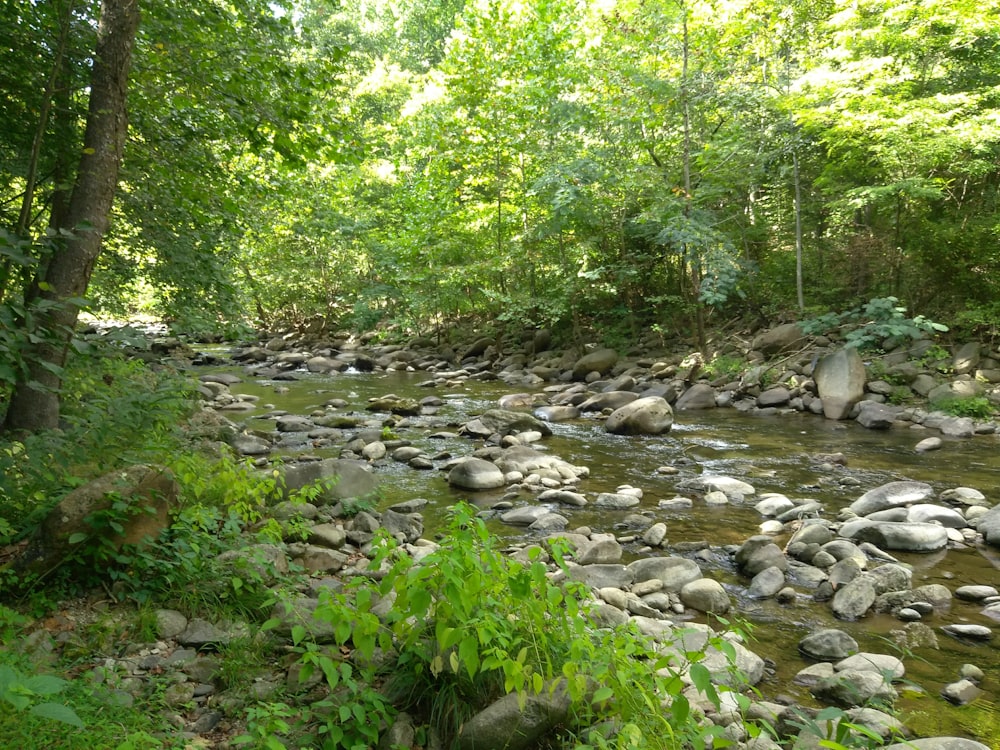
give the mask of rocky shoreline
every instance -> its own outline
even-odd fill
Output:
[[[675,412],[723,407],[763,413],[810,412],[821,418],[854,419],[868,429],[934,429],[944,438],[995,439],[997,421],[950,415],[918,405],[889,403],[905,387],[910,395],[1000,398],[1000,354],[980,345],[963,347],[929,364],[924,344],[889,353],[876,368],[826,338],[806,340],[798,329],[782,326],[757,336],[740,356],[741,371],[717,374],[699,358],[646,346],[624,355],[600,347],[586,353],[548,352],[545,333],[533,333],[517,351],[500,355],[492,339],[477,339],[458,352],[421,338],[404,345],[376,345],[344,339],[307,342],[289,334],[231,352],[243,375],[215,372],[199,376],[199,391],[204,403],[199,430],[224,439],[237,453],[268,467],[271,452],[284,454],[283,484],[287,492],[335,477],[306,503],[284,500],[271,509],[275,520],[309,528],[307,539],[244,550],[246,560],[281,573],[295,564],[312,576],[307,586],[275,613],[276,631],[288,640],[296,624],[311,627],[324,590],[373,575],[368,563],[377,531],[385,529],[418,565],[439,546],[424,536],[423,499],[357,512],[349,501],[375,493],[380,461],[445,472],[451,485],[466,491],[506,489],[508,494],[486,512],[531,532],[534,539],[509,550],[514,559],[549,559],[553,542],[569,546],[568,569],[550,563],[550,580],[582,582],[593,593],[588,615],[596,628],[633,627],[665,653],[704,652],[703,661],[719,686],[739,675],[738,691],[750,691],[771,671],[767,662],[729,632],[691,623],[691,617],[738,615],[731,592],[703,571],[697,556],[667,544],[665,523],[649,523],[628,535],[572,527],[572,510],[586,505],[627,512],[641,501],[643,489],[629,486],[594,495],[580,490],[590,471],[539,449],[555,421],[602,418],[607,432],[638,437],[669,432]],[[922,482],[893,482],[871,489],[831,518],[821,504],[757,490],[737,477],[710,476],[680,484],[677,496],[659,501],[660,508],[690,507],[693,503],[753,505],[761,517],[760,529],[741,544],[722,548],[746,583],[740,596],[781,601],[811,599],[847,622],[886,612],[899,620],[898,641],[914,653],[944,636],[982,643],[987,662],[994,650],[990,627],[947,620],[953,599],[976,603],[988,620],[1000,620],[1000,598],[993,570],[976,586],[912,585],[910,570],[893,555],[1000,544],[1000,505],[975,488],[955,487],[937,495]],[[230,390],[244,377],[281,384],[309,373],[331,376],[350,370],[375,373],[402,370],[428,374],[422,385],[432,392],[471,380],[499,379],[516,391],[463,425],[436,424],[437,395],[416,400],[385,394],[357,414],[336,398],[308,416],[267,411],[275,430],[246,429],[229,420],[262,412],[257,400]],[[157,613],[157,641],[105,666],[125,696],[152,670],[176,671],[171,703],[200,707],[176,718],[185,737],[227,732],[242,708],[213,686],[220,666],[212,648],[244,633],[245,624],[212,623],[164,610]],[[841,707],[845,721],[864,727],[887,743],[910,737],[895,717],[870,706],[892,704],[906,669],[895,655],[864,652],[847,632],[825,627],[801,640],[798,651],[813,664],[794,677],[822,705]],[[743,747],[778,747],[776,740],[748,733],[748,719],[764,719],[776,728],[783,747],[818,748],[823,732],[810,733],[801,722],[820,710],[785,700],[707,701],[685,671],[691,700],[724,737]],[[500,700],[466,725],[458,747],[525,749],[564,720],[558,692],[537,697],[552,702],[540,711]],[[990,689],[980,665],[965,664],[937,699],[964,705]],[[469,439],[467,455],[428,454],[405,439],[410,426]],[[264,673],[254,684],[261,699],[297,687],[294,668]],[[910,738],[908,747],[963,750],[988,746],[959,738]],[[934,450],[942,439],[935,435],[915,440],[914,451]],[[413,736],[404,714],[386,736]],[[195,365],[224,365],[227,359],[212,355],[195,358]],[[340,457],[317,460],[312,451],[337,447]],[[641,550],[640,559],[625,564],[622,545]],[[319,628],[310,634],[318,643],[331,638]]]

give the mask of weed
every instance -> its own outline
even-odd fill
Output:
[[[931,404],[931,408],[951,415],[976,419],[991,419],[996,409],[986,397],[946,397],[934,400]]]

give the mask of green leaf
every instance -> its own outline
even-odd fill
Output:
[[[69,544],[73,545],[78,544],[84,541],[89,537],[86,533],[78,532],[71,535],[68,540]]]
[[[53,703],[42,703],[32,707],[30,713],[37,716],[57,721],[80,728],[84,728],[84,723],[75,712],[72,708],[61,704]]]
[[[478,648],[479,644],[478,639],[475,635],[471,635],[462,639],[459,649],[458,655],[470,678],[474,678],[479,669],[480,663],[480,658]]]
[[[698,691],[702,693],[707,693],[712,689],[711,678],[711,674],[707,667],[700,663],[691,664],[689,671],[689,676],[693,684]]]

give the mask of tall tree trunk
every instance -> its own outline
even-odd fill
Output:
[[[35,317],[34,333],[45,339],[27,352],[28,372],[17,381],[5,419],[4,431],[33,431],[58,427],[61,374],[79,312],[79,298],[85,294],[109,222],[127,130],[126,96],[128,73],[140,16],[138,0],[102,0],[83,150],[66,218],[65,228],[73,232],[53,254],[40,287],[42,299],[49,303]]]

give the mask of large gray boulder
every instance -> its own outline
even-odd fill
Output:
[[[578,380],[583,380],[590,372],[597,372],[601,374],[607,373],[618,362],[618,354],[614,349],[602,348],[589,353],[580,358],[574,365],[572,371],[573,379]]]
[[[979,532],[987,543],[994,546],[1000,547],[1000,505],[997,505],[988,511],[979,518],[976,527]]]
[[[946,548],[948,541],[948,530],[940,525],[925,523],[914,523],[870,522],[852,524],[849,538],[857,542],[868,542],[883,550],[918,552],[929,552]],[[843,526],[841,533],[846,535]]]
[[[72,555],[88,547],[83,541],[101,537],[102,543],[116,549],[125,544],[141,545],[154,541],[170,524],[170,514],[178,503],[179,487],[170,470],[163,467],[136,465],[122,471],[115,471],[79,487],[68,494],[48,514],[15,561],[14,570],[20,573],[47,574],[62,564]],[[104,513],[110,513],[104,523],[94,520]],[[122,509],[112,511],[116,504]]]
[[[920,503],[934,496],[934,489],[928,484],[923,482],[909,481],[896,481],[887,483],[866,492],[849,506],[850,510],[859,516],[866,516],[878,511]]]
[[[479,490],[494,489],[504,486],[505,482],[503,473],[497,465],[484,459],[470,457],[455,465],[448,474],[448,481],[450,485],[469,490]]]
[[[717,407],[716,394],[715,389],[710,385],[703,383],[698,383],[693,385],[681,394],[675,403],[675,409],[678,411],[711,409]]]
[[[463,724],[459,732],[457,746],[461,750],[525,750],[539,746],[542,738],[567,721],[571,702],[565,687],[558,685],[553,689],[543,689],[538,695],[529,691],[525,694],[509,693],[475,715]]]
[[[810,634],[802,639],[798,645],[799,651],[807,657],[820,661],[838,662],[860,651],[856,640],[845,632],[837,629],[821,629]]]
[[[631,563],[626,567],[635,583],[639,583],[649,580],[658,580],[662,582],[664,591],[678,593],[685,585],[702,577],[702,572],[697,563],[689,559],[675,556],[667,557],[658,557],[642,558]]]
[[[863,399],[866,380],[866,373],[863,361],[855,348],[844,348],[819,360],[813,372],[813,376],[823,407],[824,416],[830,419],[842,420],[848,417],[854,404]]]
[[[552,435],[552,431],[548,424],[534,416],[523,412],[503,409],[491,409],[486,411],[478,417],[478,421],[493,434],[505,435],[533,431],[539,432],[544,436]]]
[[[803,344],[806,338],[800,326],[796,323],[789,323],[780,325],[763,332],[755,337],[751,344],[751,348],[768,356],[777,354]]]
[[[282,498],[286,501],[293,492],[309,485],[320,483],[320,493],[310,501],[317,505],[333,504],[341,500],[353,498],[366,498],[372,496],[378,488],[378,478],[361,462],[332,458],[316,462],[309,462],[288,466],[284,468]]]
[[[602,411],[605,409],[615,410],[632,402],[639,398],[638,394],[632,391],[614,390],[613,391],[597,393],[588,398],[583,402],[578,407],[581,412],[587,412]]]
[[[668,402],[660,397],[644,397],[631,402],[614,411],[605,422],[605,428],[609,433],[628,435],[654,435],[669,432],[673,423],[673,412]]]

